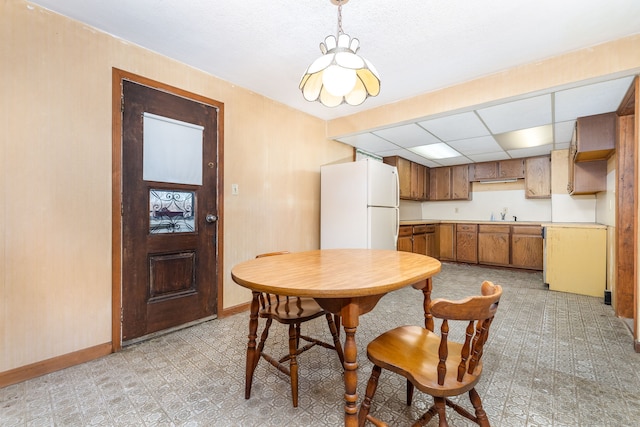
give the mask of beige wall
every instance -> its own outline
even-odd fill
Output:
[[[319,247],[319,165],[351,157],[352,148],[326,139],[324,122],[181,64],[89,28],[81,24],[18,0],[0,2],[0,127],[2,138],[0,162],[3,202],[0,217],[0,372],[111,341],[111,79],[113,66],[225,103],[224,285],[222,294],[225,308],[249,301],[249,292],[231,282],[230,267],[263,251],[279,249],[302,250]],[[240,194],[231,197],[230,183],[239,183]]]
[[[249,293],[231,282],[230,267],[261,252],[279,249],[300,250],[315,248],[319,245],[319,165],[350,158],[351,148],[325,139],[325,133],[333,137],[428,115],[435,115],[551,87],[640,68],[640,35],[590,49],[537,63],[341,119],[325,123],[206,74],[31,5],[22,0],[0,1],[0,130],[2,137],[0,183],[3,189],[3,206],[0,213],[0,372],[111,341],[111,71],[115,67],[225,103],[224,285],[222,294],[225,308],[247,302]],[[239,196],[231,196],[229,189],[232,183],[239,184]]]

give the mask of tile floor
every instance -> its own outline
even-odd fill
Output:
[[[214,320],[128,347],[122,351],[94,361],[0,389],[0,426],[338,426],[343,424],[343,381],[336,353],[317,347],[300,356],[300,403],[297,409],[291,407],[288,379],[263,361],[257,367],[251,400],[244,400],[244,370],[248,317],[245,313]],[[434,297],[458,298],[478,292],[481,281],[487,279],[502,285],[505,291],[485,351],[485,370],[478,388],[493,426],[640,426],[640,355],[633,352],[632,337],[624,321],[615,317],[611,307],[603,304],[603,299],[548,291],[542,282],[541,273],[491,269],[465,265],[445,264],[434,282]],[[357,339],[362,351],[367,342],[383,331],[401,324],[422,324],[421,293],[409,288],[384,296],[374,311],[362,317]],[[424,411],[430,399],[417,391],[412,408],[404,405],[404,383],[400,378],[383,374],[372,412],[387,420],[391,426],[408,425]],[[359,352],[360,371],[358,390],[362,396],[371,366],[364,351]],[[273,329],[271,345],[286,349],[285,327]],[[328,335],[325,320],[321,318],[309,324],[306,331]],[[449,409],[449,419],[451,427],[471,425]],[[428,426],[437,426],[435,418]]]

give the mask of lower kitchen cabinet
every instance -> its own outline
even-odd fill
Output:
[[[478,227],[478,264],[506,266],[510,264],[510,225],[488,225],[480,224]]]
[[[451,223],[442,223],[438,225],[438,240],[439,248],[438,253],[440,261],[455,261],[456,235],[455,224]]]
[[[542,226],[528,226],[512,226],[511,245],[511,266],[521,268],[539,270],[543,270],[543,251]]]
[[[400,251],[413,252],[413,227],[409,225],[404,226],[400,226],[399,231],[397,245],[397,250]]]
[[[476,264],[478,261],[478,241],[477,224],[456,224],[456,261],[460,262]]]

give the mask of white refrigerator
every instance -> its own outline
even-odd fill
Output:
[[[350,248],[383,249],[396,250],[399,226],[399,183],[397,168],[372,159],[365,159],[359,161],[321,166],[321,249]]]

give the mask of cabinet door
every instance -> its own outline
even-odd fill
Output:
[[[549,156],[544,156],[542,157],[537,157],[527,158],[525,161],[525,198],[534,199],[551,197],[551,165]]]
[[[470,200],[470,191],[469,178],[468,173],[469,169],[468,165],[460,165],[451,167],[451,200]]]
[[[463,262],[475,264],[478,262],[478,243],[477,224],[457,224],[456,229],[456,260],[459,262]]]
[[[503,160],[499,162],[499,179],[517,179],[524,178],[525,174],[524,161],[523,159],[512,159],[508,160]]]
[[[413,245],[412,236],[406,236],[402,237],[398,237],[397,248],[398,252],[399,251],[413,252]]]
[[[513,267],[538,270],[543,270],[543,242],[540,226],[513,226],[511,239],[512,261],[511,263]]]
[[[492,161],[494,162],[483,162],[479,163],[471,164],[469,168],[470,179],[471,181],[492,180],[498,178],[498,162]]]
[[[399,187],[399,195],[401,199],[411,199],[411,163],[409,160],[402,158],[398,156],[383,157],[383,162],[392,166],[396,167],[398,171]]]
[[[430,199],[434,201],[441,200],[451,200],[451,167],[439,167],[430,169]]]
[[[438,225],[439,245],[439,259],[445,261],[455,261],[455,225],[453,224],[442,223]]]
[[[425,179],[426,167],[420,164],[411,162],[411,198],[417,200],[425,200]]]
[[[484,233],[480,232],[478,235],[478,261],[480,264],[497,265],[501,265],[505,266],[509,265],[509,233]]]
[[[426,241],[426,235],[427,234],[424,233],[420,234],[414,234],[413,237],[413,252],[419,254],[426,255],[427,250]]]
[[[576,162],[599,160],[605,160],[615,150],[616,128],[616,112],[611,112],[602,114],[585,117],[581,117],[577,119],[575,132],[577,143],[575,159]]]
[[[404,225],[399,227],[399,232],[397,246],[397,250],[400,251],[413,252],[413,236],[412,238],[413,231],[413,227],[409,225]]]
[[[438,255],[436,251],[437,250],[436,239],[436,233],[432,232],[431,233],[427,233],[425,234],[426,246],[426,255],[432,257],[438,257]]]

